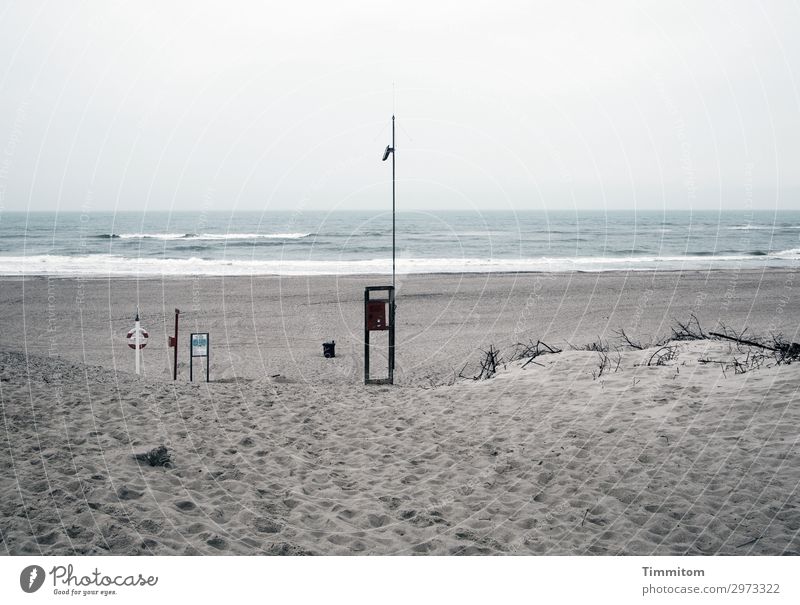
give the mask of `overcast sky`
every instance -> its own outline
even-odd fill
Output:
[[[250,210],[383,208],[390,198],[391,165],[379,161],[391,134],[390,116],[397,111],[398,208],[403,209],[728,209],[800,208],[800,6],[795,2],[416,2],[227,2],[0,0],[0,210]]]

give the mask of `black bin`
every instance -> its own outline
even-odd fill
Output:
[[[335,358],[335,341],[328,342],[323,342],[323,354],[325,358]]]

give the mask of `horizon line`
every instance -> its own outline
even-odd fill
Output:
[[[760,209],[735,207],[726,209],[714,207],[664,209],[654,208],[603,208],[577,207],[576,208],[536,209],[517,209],[475,208],[469,209],[435,208],[398,210],[396,214],[421,213],[483,213],[487,214],[510,213],[566,213],[590,211],[595,212],[637,212],[641,213],[744,212],[760,213],[775,212],[800,212],[800,208],[770,208]],[[138,214],[146,213],[163,214],[225,214],[248,213],[289,213],[302,214],[307,212],[348,213],[387,213],[391,210],[345,208],[332,210],[320,208],[308,208],[300,210],[293,208],[279,209],[251,209],[245,208],[230,210],[212,210],[178,209],[171,210],[155,209],[86,210],[69,208],[53,210],[37,209],[24,210],[8,209],[0,209],[0,217],[4,214],[41,214],[48,213],[103,214],[121,214],[125,213]]]

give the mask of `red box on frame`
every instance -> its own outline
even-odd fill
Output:
[[[388,303],[384,301],[369,301],[367,304],[367,311],[366,315],[367,329],[371,331],[386,330],[388,329],[386,309],[387,309]]]

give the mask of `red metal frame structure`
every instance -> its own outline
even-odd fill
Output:
[[[364,384],[393,384],[393,378],[395,363],[395,293],[394,286],[374,286],[365,288],[364,299],[364,341],[365,345],[364,364]],[[370,378],[370,335],[371,331],[388,331],[388,376],[384,378]],[[377,293],[382,291],[386,294],[382,297],[372,297],[372,292]]]

